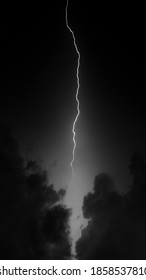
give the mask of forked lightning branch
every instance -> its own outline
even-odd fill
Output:
[[[74,33],[70,27],[68,23],[68,4],[69,0],[67,0],[66,11],[65,9],[66,15],[66,25],[69,30],[70,31],[72,35],[75,48],[76,51],[78,55],[78,60],[76,76],[77,78],[77,87],[76,94],[77,110],[77,114],[73,123],[72,134],[73,132],[73,144],[72,159],[70,163],[71,169],[72,167],[72,173],[74,177],[74,171],[73,164],[75,156],[76,142],[76,133],[75,131],[76,123],[80,114],[79,101],[78,97],[80,84],[79,77],[80,58],[80,53],[77,46],[76,41],[76,39]]]

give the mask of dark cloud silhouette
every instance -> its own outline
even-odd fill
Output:
[[[146,192],[146,163],[139,153],[135,152],[131,158],[131,161],[129,166],[130,172],[133,176],[133,182],[128,192],[122,196],[116,190],[112,178],[106,174],[100,174],[95,178],[93,192],[86,195],[83,202],[83,211],[84,217],[89,219],[87,227],[82,230],[81,238],[77,241],[76,246],[77,258],[82,259],[146,259],[146,241],[145,237],[146,233],[146,206],[145,202]]]
[[[41,169],[37,162],[31,161],[24,165],[24,160],[20,156],[18,152],[18,147],[16,142],[10,135],[8,128],[4,125],[0,125],[0,219],[1,223],[0,227],[0,259],[66,259],[70,258],[70,250],[71,244],[69,238],[69,223],[68,223],[71,212],[61,202],[65,194],[65,190],[55,191],[53,186],[48,183],[47,173]]]

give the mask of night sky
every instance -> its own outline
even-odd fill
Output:
[[[0,67],[1,71],[0,94],[0,121],[9,124],[13,135],[19,143],[20,152],[28,158],[38,159],[47,170],[51,181],[57,189],[66,185],[68,190],[66,200],[67,205],[74,208],[74,218],[81,214],[83,196],[92,190],[95,176],[101,172],[107,172],[114,178],[117,190],[123,193],[127,191],[131,180],[128,168],[131,155],[135,149],[139,149],[144,157],[146,152],[145,145],[146,138],[145,127],[146,116],[145,101],[146,85],[145,81],[146,67],[145,21],[144,8],[137,3],[132,5],[119,1],[115,5],[110,2],[105,4],[95,1],[77,1],[69,0],[68,15],[68,22],[75,35],[81,57],[80,64],[80,88],[79,92],[80,108],[80,115],[76,127],[76,140],[77,144],[74,163],[75,177],[71,182],[72,175],[70,165],[72,158],[73,143],[72,138],[72,126],[77,112],[75,97],[77,85],[76,75],[77,59],[77,54],[74,47],[72,35],[67,28],[65,20],[65,14],[66,0],[60,1],[50,1],[49,6],[40,4],[33,6],[27,6],[21,1],[18,6],[13,3],[9,5],[3,4],[0,22]],[[74,236],[78,236],[77,229],[81,224],[81,218],[74,221]]]

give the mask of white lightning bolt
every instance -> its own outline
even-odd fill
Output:
[[[68,23],[68,4],[69,0],[67,0],[67,3],[65,11],[66,17],[66,25],[69,30],[70,31],[72,35],[75,48],[76,51],[78,55],[77,74],[76,72],[77,82],[76,98],[77,106],[77,114],[73,123],[72,134],[73,132],[73,144],[72,159],[70,163],[71,169],[72,167],[72,173],[74,177],[74,171],[73,164],[75,156],[76,142],[76,133],[75,131],[76,123],[80,114],[79,101],[78,97],[80,85],[79,76],[80,59],[80,53],[77,46],[76,41],[76,39],[73,31],[70,27]]]

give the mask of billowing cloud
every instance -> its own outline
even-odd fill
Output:
[[[23,158],[20,157],[17,144],[11,136],[7,127],[1,125],[0,130],[0,218],[1,222],[0,239],[0,259],[65,259],[70,258],[70,250],[71,244],[69,238],[69,224],[70,210],[65,207],[61,202],[65,194],[65,190],[55,191],[52,185],[49,184],[46,171],[42,170],[36,161],[30,161],[25,167]]]
[[[86,195],[83,202],[83,211],[84,217],[89,219],[87,227],[82,230],[81,238],[77,242],[76,246],[77,258],[82,259],[146,259],[146,242],[145,238],[146,232],[146,206],[145,202],[146,192],[146,164],[145,162],[138,153],[134,153],[131,158],[130,171],[133,176],[133,182],[130,189],[126,195],[122,196],[116,191],[112,178],[106,174],[100,174],[95,178],[93,192]]]

